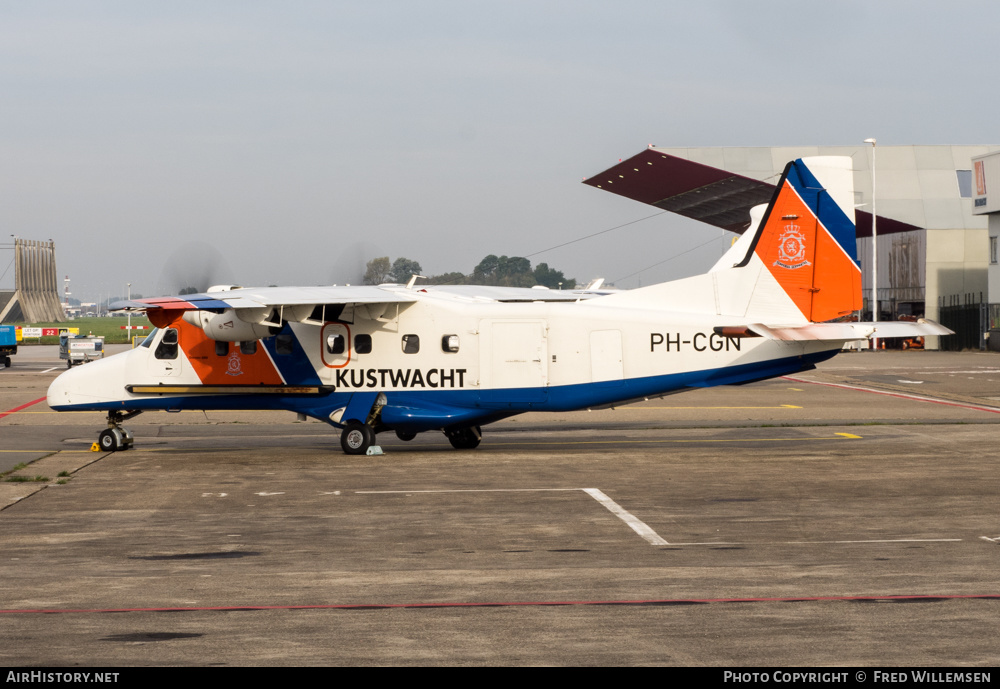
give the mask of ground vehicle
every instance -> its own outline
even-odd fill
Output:
[[[11,367],[11,362],[10,355],[17,353],[16,327],[12,325],[0,325],[0,357],[5,367]]]
[[[104,357],[104,341],[103,337],[88,335],[82,335],[60,334],[59,357],[67,361],[67,368],[71,368],[77,363],[84,363]]]

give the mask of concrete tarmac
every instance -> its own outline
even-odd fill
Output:
[[[995,620],[1000,611],[997,434],[1000,421],[1000,355],[985,353],[844,353],[811,372],[751,385],[700,390],[612,410],[526,415],[488,426],[477,451],[455,451],[440,434],[424,434],[408,444],[383,434],[383,456],[343,456],[336,429],[286,413],[146,413],[127,423],[137,437],[134,450],[109,454],[89,451],[104,423],[103,414],[57,414],[44,405],[45,387],[65,366],[42,347],[23,349],[0,375],[0,471],[25,480],[0,482],[0,666],[268,665],[469,665],[948,666],[992,666],[1000,662]]]

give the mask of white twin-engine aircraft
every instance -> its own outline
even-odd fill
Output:
[[[127,449],[134,438],[120,423],[144,410],[287,410],[343,428],[340,443],[347,454],[366,454],[380,432],[393,431],[405,441],[424,431],[442,430],[455,448],[470,449],[480,445],[482,425],[528,411],[566,411],[614,405],[694,388],[751,382],[801,371],[835,355],[846,342],[865,338],[951,334],[934,322],[902,323],[831,322],[861,308],[861,276],[856,255],[851,158],[821,157],[789,162],[768,206],[755,208],[755,222],[707,274],[628,291],[519,289],[501,287],[389,285],[358,287],[247,288],[216,287],[203,294],[125,302],[117,308],[144,310],[156,328],[137,349],[63,372],[48,389],[48,404],[57,411],[107,410],[108,426],[97,439],[103,451]]]

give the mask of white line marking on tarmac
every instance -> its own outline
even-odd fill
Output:
[[[653,545],[670,545],[667,541],[661,537],[647,525],[630,513],[625,510],[601,491],[595,488],[587,488],[583,491],[591,496],[623,521],[646,541]]]
[[[667,541],[660,536],[643,522],[625,510],[600,490],[595,488],[556,488],[542,489],[453,489],[431,490],[401,491],[356,491],[356,494],[404,494],[427,493],[470,493],[493,492],[552,492],[583,491],[589,495],[622,520],[639,535],[652,545],[670,545]]]
[[[57,369],[58,367],[54,367],[41,371],[41,373],[47,373]]]
[[[550,488],[548,489],[451,489],[429,490],[403,490],[381,491],[355,491],[356,494],[401,494],[424,493],[465,493],[488,492],[545,492],[572,491],[585,490],[577,488],[562,488],[560,489]]]

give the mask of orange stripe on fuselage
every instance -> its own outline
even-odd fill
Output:
[[[253,354],[245,354],[241,352],[238,343],[229,343],[228,354],[222,357],[215,352],[215,341],[205,335],[203,329],[190,324],[178,317],[168,326],[179,329],[179,342],[189,361],[203,384],[280,385],[285,382],[275,367],[262,343],[258,342],[257,351]]]
[[[813,322],[822,322],[846,315],[861,307],[861,277],[859,268],[845,253],[791,186],[785,182],[772,208],[755,250],[760,259],[807,319]]]

